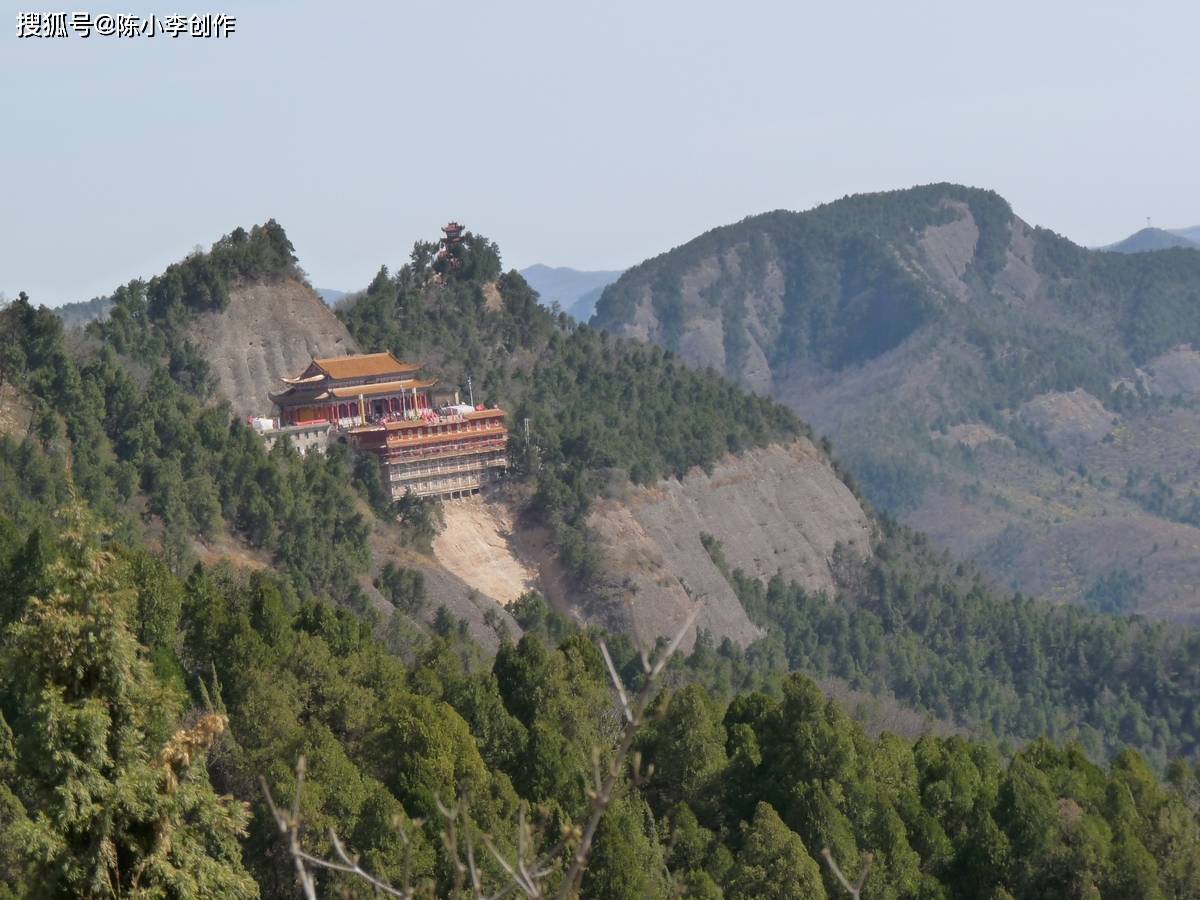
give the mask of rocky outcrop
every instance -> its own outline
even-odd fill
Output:
[[[229,289],[229,305],[223,311],[200,315],[190,328],[190,336],[210,365],[219,396],[228,399],[237,415],[268,414],[272,407],[267,393],[280,389],[280,378],[303,371],[313,357],[334,356],[354,352],[358,349],[344,326],[311,287],[295,279],[288,278],[276,281],[241,284]]]
[[[917,245],[919,263],[928,275],[950,295],[961,302],[967,302],[972,294],[971,288],[963,279],[974,258],[979,236],[979,229],[966,203],[947,201],[944,205],[957,213],[957,217],[949,223],[926,227]]]
[[[1200,393],[1200,353],[1189,345],[1181,345],[1151,360],[1145,368],[1150,390],[1157,394],[1168,397],[1173,397]]]
[[[744,646],[759,634],[700,540],[705,533],[719,540],[728,565],[762,579],[778,573],[814,592],[833,588],[829,564],[835,546],[841,543],[863,554],[870,551],[870,521],[859,503],[833,470],[824,456],[806,439],[787,446],[773,446],[726,458],[709,473],[696,469],[682,479],[662,480],[654,488],[631,488],[620,497],[599,501],[588,523],[600,541],[612,583],[619,583],[628,603],[629,625],[643,641],[674,633],[697,603],[702,605],[696,625],[711,632],[719,642],[725,636]]]
[[[1057,449],[1082,448],[1098,442],[1108,434],[1113,425],[1113,417],[1096,398],[1083,389],[1078,389],[1068,392],[1053,392],[1037,395],[1021,407],[1020,414],[1023,419],[1042,433],[1050,445]]]
[[[0,435],[7,435],[19,440],[23,438],[29,429],[33,407],[32,399],[22,391],[10,384],[0,384]]]

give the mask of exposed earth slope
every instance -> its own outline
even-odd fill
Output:
[[[271,409],[268,393],[279,389],[279,378],[301,372],[314,357],[333,356],[356,352],[357,347],[344,326],[313,289],[298,279],[290,277],[266,281],[243,282],[230,288],[228,305],[224,310],[200,314],[190,325],[189,336],[209,363],[220,395],[227,398],[238,415],[269,414]]]
[[[581,593],[556,564],[546,531],[537,528],[517,529],[512,548],[539,567],[538,587],[559,607],[581,620],[596,621],[612,629],[631,632],[646,640],[673,635],[696,606],[696,627],[744,647],[761,635],[703,545],[708,536],[720,542],[730,566],[756,578],[768,579],[777,573],[813,592],[834,592],[831,561],[838,544],[862,556],[870,556],[872,528],[869,517],[819,449],[803,437],[789,445],[773,445],[726,457],[708,473],[696,468],[681,478],[662,479],[652,486],[631,485],[621,474],[614,475],[588,518],[589,529],[604,563],[592,589]],[[686,645],[690,646],[695,633],[687,634]]]

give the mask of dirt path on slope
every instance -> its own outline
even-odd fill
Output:
[[[517,557],[509,542],[513,527],[510,512],[504,505],[476,497],[444,503],[445,527],[433,542],[434,555],[444,567],[471,587],[505,605],[509,604],[524,592],[536,588],[537,573]]]

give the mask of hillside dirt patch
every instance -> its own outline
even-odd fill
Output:
[[[475,497],[444,503],[445,527],[433,542],[433,551],[439,563],[472,588],[506,606],[525,592],[537,588],[537,573],[517,556],[511,544],[513,525],[511,513],[505,504]]]
[[[1087,447],[1102,440],[1113,427],[1113,415],[1107,411],[1098,399],[1083,389],[1079,388],[1069,392],[1051,392],[1038,395],[1021,407],[1020,414],[1025,421],[1042,432],[1048,442],[1058,450]]]
[[[208,541],[194,540],[192,548],[198,560],[205,566],[212,566],[222,563],[227,563],[238,569],[253,571],[266,570],[270,565],[270,559],[268,555],[250,547],[236,537],[226,534]]]
[[[281,377],[297,375],[308,366],[312,358],[339,356],[358,351],[357,347],[344,326],[311,287],[295,279],[288,278],[273,282],[239,284],[229,291],[229,303],[226,310],[199,315],[189,330],[189,335],[208,362],[217,384],[217,394],[229,400],[236,415],[267,414],[273,408],[268,393],[282,389]]]
[[[969,448],[973,449],[992,442],[998,442],[1009,446],[1013,445],[1011,439],[982,423],[962,423],[950,426],[944,436],[936,432],[932,434],[933,438],[960,444]]]
[[[1200,393],[1200,353],[1190,346],[1185,345],[1174,348],[1154,359],[1148,365],[1151,390],[1156,393],[1167,397]]]
[[[28,397],[11,384],[0,385],[0,434],[9,435],[19,439],[25,435],[29,428],[31,417],[31,405]]]

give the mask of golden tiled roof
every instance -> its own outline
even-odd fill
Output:
[[[394,358],[390,352],[351,355],[330,358],[314,359],[313,364],[330,377],[337,380],[353,378],[374,377],[384,375],[405,375],[418,371],[421,367],[417,364],[402,362]]]

